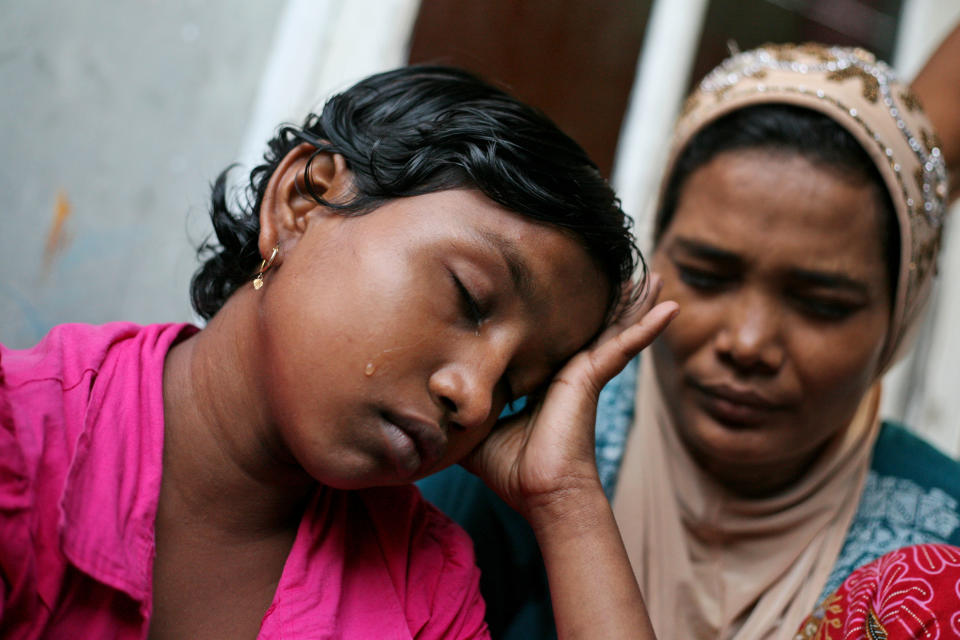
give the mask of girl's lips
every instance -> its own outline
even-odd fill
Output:
[[[384,420],[382,426],[388,446],[388,454],[402,478],[413,476],[422,465],[422,460],[415,443],[409,435],[390,420]]]
[[[384,428],[391,451],[391,456],[399,472],[405,477],[413,476],[419,469],[432,467],[442,456],[446,449],[447,439],[443,430],[436,424],[408,415],[388,412],[383,415]]]

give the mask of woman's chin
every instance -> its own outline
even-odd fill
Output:
[[[788,485],[796,479],[796,467],[805,463],[782,454],[791,448],[780,442],[776,435],[778,428],[774,426],[744,428],[738,425],[731,426],[701,417],[693,430],[685,435],[681,430],[681,438],[692,457],[702,469],[720,483],[738,494],[751,495],[767,495]]]

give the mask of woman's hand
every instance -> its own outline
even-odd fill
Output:
[[[576,493],[601,490],[594,455],[594,431],[598,397],[601,389],[662,331],[679,310],[675,302],[664,302],[653,307],[661,285],[658,275],[652,275],[648,292],[644,301],[611,326],[586,349],[575,355],[554,377],[539,402],[535,402],[519,414],[505,419],[462,464],[478,475],[511,506],[525,516],[535,527],[540,519],[554,519]]]

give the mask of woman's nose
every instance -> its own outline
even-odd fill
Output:
[[[729,306],[726,319],[715,339],[715,346],[719,356],[738,369],[746,372],[775,373],[783,365],[785,354],[782,342],[781,311],[777,303],[760,293],[741,296]]]

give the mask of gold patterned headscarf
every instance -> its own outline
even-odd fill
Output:
[[[862,399],[855,415],[796,482],[775,495],[753,500],[731,493],[695,463],[678,437],[655,375],[655,357],[642,358],[634,426],[629,436],[614,499],[614,510],[658,637],[668,639],[772,640],[789,639],[815,605],[834,566],[859,502],[879,428],[880,382],[874,383]],[[874,161],[894,204],[901,236],[900,272],[881,366],[885,370],[908,342],[930,292],[948,193],[943,158],[930,124],[910,90],[896,80],[891,69],[864,50],[808,44],[767,46],[733,56],[707,75],[685,104],[675,131],[674,146],[665,170],[666,184],[682,151],[697,133],[727,113],[758,104],[788,104],[820,111],[850,132]]]
[[[865,49],[807,44],[799,45],[769,45],[732,56],[706,76],[685,103],[675,130],[672,152],[664,175],[669,176],[681,151],[697,132],[727,113],[756,104],[788,104],[820,111],[850,132],[871,157],[884,180],[898,218],[901,241],[900,270],[888,337],[882,361],[886,370],[900,354],[929,297],[948,196],[947,174],[936,134],[912,91],[897,79],[892,69]]]

